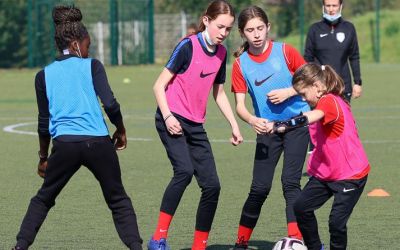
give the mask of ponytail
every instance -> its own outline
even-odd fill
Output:
[[[248,41],[246,41],[233,53],[234,57],[238,57],[242,54],[249,49],[249,45]]]
[[[341,78],[331,66],[327,65],[323,65],[320,67],[324,66],[324,70],[321,69],[325,78],[324,81],[320,81],[325,84],[327,93],[332,93],[332,94],[340,96],[344,100],[347,102],[347,100],[344,95],[345,87],[343,79]]]

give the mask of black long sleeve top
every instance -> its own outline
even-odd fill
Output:
[[[324,65],[331,65],[339,75],[343,78],[345,85],[345,92],[350,93],[352,92],[352,87],[349,63],[350,65],[355,84],[361,85],[360,60],[359,49],[356,31],[353,24],[341,18],[336,25],[330,25],[327,21],[323,20],[313,24],[310,28],[306,40],[304,57],[307,62],[315,62]]]
[[[117,127],[123,120],[119,104],[115,98],[109,84],[103,64],[96,59],[92,59],[91,66],[91,70],[94,88],[97,96],[99,97],[103,105],[104,110],[111,122],[113,124]],[[35,87],[39,114],[38,115],[38,134],[42,136],[49,136],[49,123],[50,115],[48,106],[49,104],[46,93],[46,86],[44,69],[40,70],[35,77]],[[67,135],[57,137],[57,139],[64,141],[80,141],[92,137],[90,136]],[[56,59],[59,61],[67,59],[75,55],[64,55]]]

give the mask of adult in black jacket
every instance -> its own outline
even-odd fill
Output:
[[[351,97],[356,98],[360,97],[362,93],[360,70],[360,62],[359,49],[355,27],[352,23],[343,19],[341,15],[343,0],[323,0],[323,19],[310,27],[307,37],[306,42],[304,57],[307,62],[316,62],[322,65],[331,65],[339,75],[343,78],[345,85],[345,96],[350,101]],[[352,85],[349,64],[353,75],[354,85]]]

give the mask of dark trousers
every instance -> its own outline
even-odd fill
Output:
[[[161,115],[157,111],[155,122],[159,136],[165,148],[173,168],[173,176],[165,191],[162,201],[160,210],[170,215],[174,215],[185,190],[190,183],[194,174],[201,190],[201,196],[196,217],[196,230],[208,232],[211,228],[218,202],[220,191],[220,184],[211,147],[205,131],[202,124],[192,122],[176,115],[175,116],[179,121],[183,129],[183,135],[170,135],[163,120]]]
[[[317,222],[314,211],[319,208],[333,196],[334,198],[329,218],[330,246],[330,250],[344,250],[347,246],[347,229],[346,225],[349,218],[364,189],[367,180],[367,176],[358,180],[347,180],[331,182],[327,182],[321,181],[314,177],[311,177],[299,196],[294,205],[294,209],[299,227],[303,236],[305,243],[309,250],[321,250],[321,243],[319,235]]]
[[[61,142],[53,139],[53,145],[50,156],[48,160],[48,166],[43,184],[36,195],[32,198],[26,214],[24,218],[19,232],[17,236],[17,245],[26,249],[32,244],[37,234],[49,211],[55,204],[55,200],[69,180],[82,165],[86,166],[93,174],[100,184],[106,202],[111,211],[115,226],[120,238],[126,245],[132,249],[141,249],[142,240],[139,234],[136,216],[130,199],[124,189],[121,178],[121,173],[117,154],[109,137],[100,137],[80,142]]]
[[[344,96],[349,103],[351,102],[352,92],[346,92],[345,91]]]
[[[302,174],[302,170],[307,150],[307,146],[309,142],[309,135],[307,127],[302,127],[283,134],[257,135],[257,142],[254,162],[253,177],[250,192],[242,210],[240,224],[249,228],[254,228],[260,215],[261,209],[271,189],[275,168],[283,151],[284,156],[281,180],[283,193],[286,203],[286,211],[287,223],[296,221],[292,206],[294,202],[301,190],[300,181]]]

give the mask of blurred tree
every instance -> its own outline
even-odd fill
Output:
[[[292,32],[293,30],[297,30],[298,24],[298,14],[297,1],[291,0],[282,0],[280,3],[279,8],[277,14],[277,23],[275,24],[277,27],[276,32],[278,37],[282,37],[286,36]]]
[[[0,5],[0,67],[22,67],[27,65],[27,29],[26,0],[1,0]]]
[[[177,13],[183,10],[187,13],[201,15],[211,1],[212,0],[156,0],[155,3],[155,13]],[[243,8],[252,4],[257,4],[254,2],[261,2],[263,1],[241,0],[230,0],[229,2],[234,8],[237,13]]]

